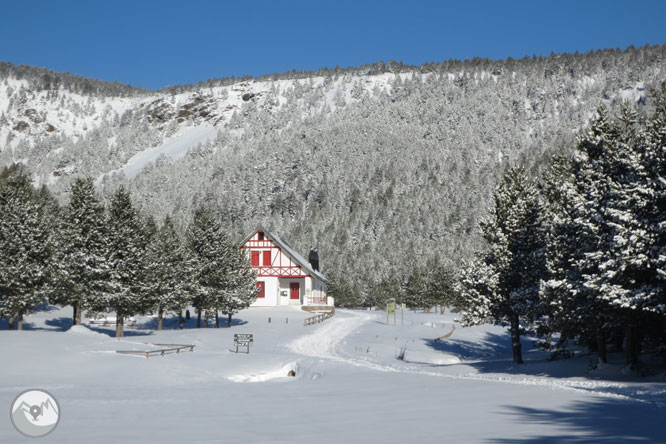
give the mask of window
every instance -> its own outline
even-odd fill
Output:
[[[259,261],[260,253],[257,251],[252,251],[251,254],[251,266],[256,267],[260,266],[259,265]]]
[[[269,250],[263,252],[263,266],[267,266],[266,267],[271,265],[271,251]]]
[[[258,240],[264,240],[264,232],[258,232]]]
[[[257,297],[258,298],[265,298],[265,282],[261,281],[258,281],[256,284],[256,288],[260,289],[259,290],[259,293]]]

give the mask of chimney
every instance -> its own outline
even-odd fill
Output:
[[[309,257],[309,262],[312,267],[314,271],[319,271],[319,254],[318,256],[317,248],[313,248],[310,250]]]

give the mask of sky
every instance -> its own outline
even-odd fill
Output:
[[[267,1],[159,0],[68,1],[34,0],[28,1],[0,0],[0,61],[44,67],[57,71],[155,89],[170,85],[194,83],[212,78],[279,73],[294,70],[316,70],[323,67],[347,67],[392,60],[414,65],[431,62],[478,57],[500,59],[557,53],[666,43],[666,1],[656,0],[594,0],[466,1],[386,0],[382,1],[314,0],[305,1],[283,0]]]

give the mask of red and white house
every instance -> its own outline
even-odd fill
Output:
[[[333,298],[327,297],[326,292],[328,280],[306,260],[277,235],[259,228],[241,242],[241,248],[247,251],[250,258],[252,268],[256,269],[257,285],[260,291],[258,298],[251,306],[256,307],[273,307],[281,305],[333,305]]]

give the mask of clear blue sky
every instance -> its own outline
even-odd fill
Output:
[[[666,43],[666,1],[655,0],[597,1],[576,0],[484,1],[463,0],[451,1],[392,0],[378,1],[316,0],[234,1],[192,0],[130,1],[0,0],[0,60],[33,65],[95,78],[152,88],[175,84],[193,83],[211,78],[316,69],[326,66],[356,66],[381,60],[395,60],[417,65],[430,61],[484,57],[496,59],[605,48],[621,48]]]

